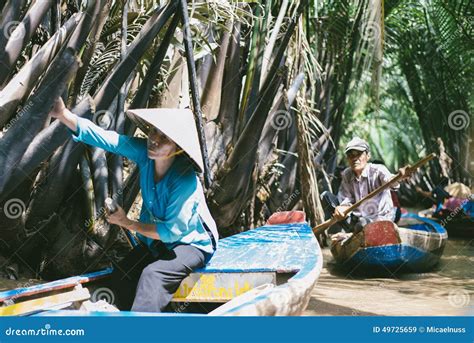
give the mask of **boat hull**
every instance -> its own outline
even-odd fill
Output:
[[[410,271],[417,272],[428,271],[438,264],[444,248],[443,247],[431,252],[427,252],[413,246],[404,244],[397,244],[378,247],[370,247],[359,250],[352,258],[349,263],[355,266],[359,266],[365,268],[367,271],[380,269],[394,272],[399,271]]]
[[[164,315],[189,315],[185,311],[189,304],[211,305],[208,313],[203,314],[224,316],[255,315],[261,316],[280,315],[300,315],[305,309],[311,296],[311,292],[318,278],[322,268],[322,253],[309,225],[305,222],[268,225],[220,240],[218,250],[206,267],[197,270],[184,280],[174,298],[174,305],[178,305],[178,313],[169,313]],[[0,292],[0,300],[5,306],[1,308],[0,315],[12,315],[117,316],[142,315],[141,313],[127,312],[109,312],[93,308],[95,292],[100,291],[113,299],[110,289],[104,287],[103,282],[111,275],[111,268],[102,271],[55,281],[41,285]],[[89,297],[89,290],[92,302],[84,299]],[[163,315],[148,313],[143,315]],[[184,309],[178,304],[185,304]]]
[[[419,217],[425,217],[432,220],[436,222],[442,226],[446,229],[450,237],[461,238],[466,238],[470,239],[474,238],[474,216],[465,216],[456,215],[452,217],[449,215],[442,217],[437,217],[433,216],[433,209],[425,210],[419,212]]]
[[[359,233],[353,236],[349,242],[337,242],[332,245],[331,251],[337,262],[346,267],[351,268],[354,272],[365,273],[374,273],[386,272],[390,273],[403,272],[425,272],[431,270],[438,264],[443,253],[447,238],[446,230],[438,224],[425,218],[421,218],[415,215],[408,214],[404,216],[407,227],[399,227],[392,222],[384,221],[369,224]],[[413,219],[419,222],[414,224]]]
[[[474,219],[470,218],[468,219],[459,219],[461,220],[454,219],[449,221],[447,220],[444,221],[442,220],[438,222],[445,227],[450,237],[465,238],[471,239],[474,238]]]

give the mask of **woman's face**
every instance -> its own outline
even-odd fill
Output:
[[[160,159],[164,159],[168,158],[172,155],[177,151],[177,145],[163,133],[159,129],[153,128],[148,135],[147,146],[148,157],[155,160]]]

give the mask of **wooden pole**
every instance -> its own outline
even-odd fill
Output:
[[[109,212],[111,214],[117,211],[117,201],[109,197],[105,199],[105,206],[106,208]],[[127,241],[130,247],[134,247],[138,245],[137,241],[129,230],[125,229],[120,226],[117,226],[123,229],[124,230]]]
[[[402,175],[398,172],[393,178],[386,183],[380,186],[372,192],[352,205],[344,211],[344,215],[346,216],[352,211],[360,206],[364,202],[374,197],[386,189],[397,183],[402,179]],[[339,221],[333,217],[320,224],[313,228],[314,234],[318,234],[322,232]],[[407,172],[411,173],[429,161],[437,156],[433,153],[432,153],[420,160],[412,166],[407,165]]]
[[[197,80],[191,36],[189,20],[187,9],[187,0],[180,0],[180,4],[184,29],[183,32],[183,38],[186,54],[186,58],[190,84],[193,107],[193,111],[197,129],[204,165],[204,179],[205,187],[209,188],[212,181],[210,170],[206,141],[203,128],[202,113],[199,94],[197,84]]]

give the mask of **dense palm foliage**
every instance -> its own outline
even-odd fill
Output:
[[[439,152],[438,136],[445,143],[446,155],[455,161],[450,168],[434,163],[424,180],[435,184],[442,169],[453,179],[468,181],[468,124],[459,123],[459,115],[469,123],[472,65],[472,23],[466,20],[469,1],[419,3],[406,0],[335,0],[239,2],[231,1],[195,1],[188,3],[189,24],[183,16],[182,1],[111,0],[89,1],[60,0],[42,1],[11,1],[1,2],[0,37],[0,166],[0,247],[6,266],[20,265],[21,272],[50,277],[79,273],[105,265],[128,249],[121,231],[103,221],[103,206],[106,196],[115,196],[131,216],[140,209],[138,171],[131,162],[96,149],[73,142],[67,129],[47,116],[55,97],[62,96],[73,111],[108,129],[130,135],[144,135],[123,113],[129,108],[160,107],[174,108],[190,106],[202,123],[210,169],[206,198],[223,236],[259,225],[274,211],[304,208],[312,225],[322,220],[319,191],[331,189],[331,182],[341,156],[337,148],[355,133],[370,140],[375,154],[393,168],[412,161],[425,152]],[[193,52],[185,42],[191,37]]]
[[[472,89],[473,27],[468,18],[472,18],[472,7],[469,1],[431,1],[427,2],[411,1],[399,1],[386,18],[385,27],[385,40],[384,77],[381,81],[380,107],[377,112],[365,105],[371,101],[364,95],[352,99],[354,113],[347,116],[353,118],[348,124],[346,134],[356,132],[374,142],[376,157],[383,160],[394,169],[422,154],[433,152],[439,154],[439,160],[432,163],[428,173],[422,173],[410,183],[421,183],[427,190],[437,184],[442,176],[468,184],[472,184],[472,153],[468,150],[472,143]],[[413,188],[408,185],[402,189],[406,200],[416,198]]]

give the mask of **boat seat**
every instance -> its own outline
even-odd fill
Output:
[[[217,251],[205,267],[197,270],[184,279],[174,297],[172,301],[210,301],[225,302],[256,287],[266,284],[277,285],[277,274],[295,274],[304,266],[305,256],[311,253],[306,249],[312,249],[310,244],[299,249],[294,249],[293,241],[312,234],[307,228],[307,223],[303,222],[291,223],[285,223],[265,226],[220,240]],[[295,218],[291,214],[288,218]]]
[[[395,227],[394,223],[390,221],[375,221],[367,224],[364,228],[364,246],[367,247],[385,245],[400,244],[400,238]]]
[[[306,221],[306,219],[305,212],[301,211],[283,211],[281,212],[277,212],[271,215],[269,219],[267,221],[267,225],[287,224],[294,223],[302,223]]]

